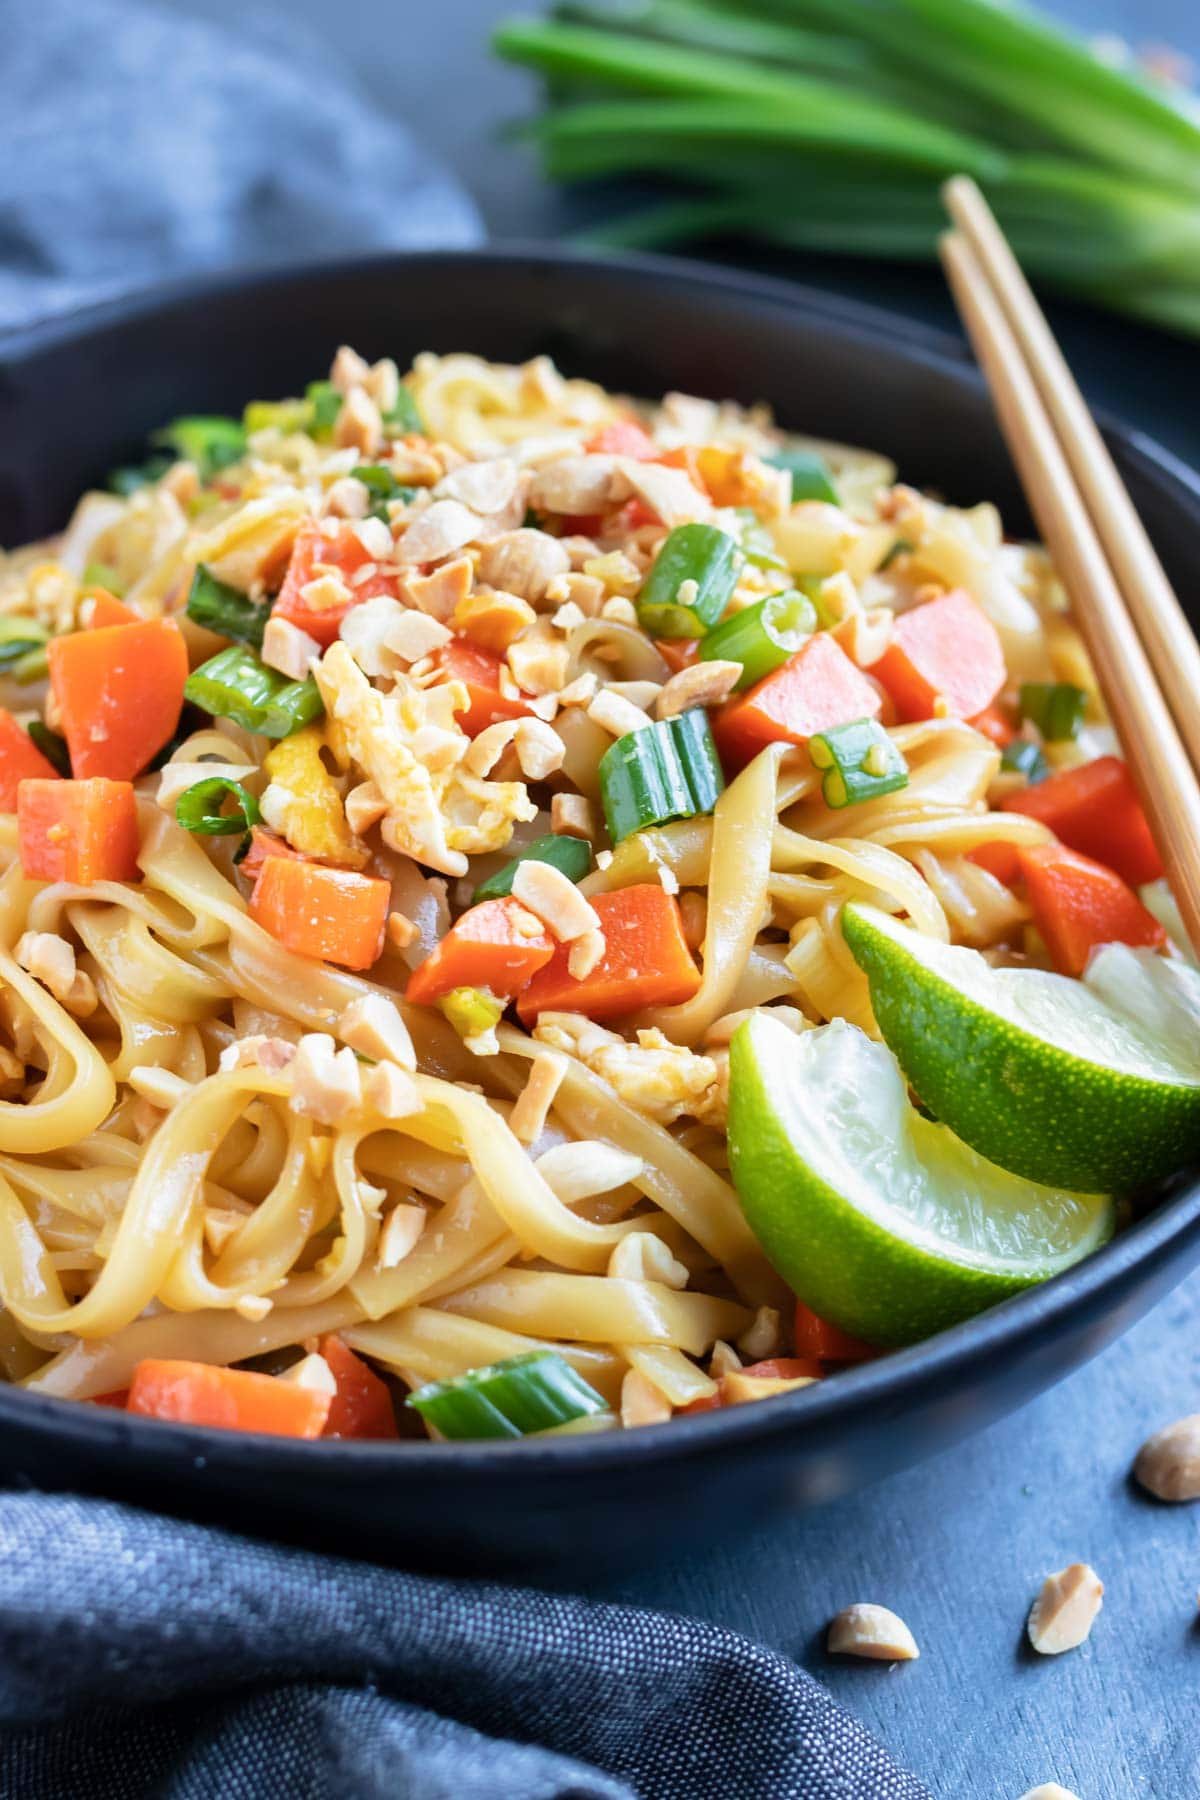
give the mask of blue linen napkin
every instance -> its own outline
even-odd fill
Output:
[[[400,1800],[929,1800],[929,1795],[808,1676],[785,1659],[715,1625],[499,1584],[421,1576],[269,1544],[104,1501],[45,1495],[0,1495],[0,1796],[10,1800]]]
[[[688,1620],[497,1586],[426,1578],[282,1548],[92,1499],[0,1494],[0,1800],[476,1800],[927,1800],[927,1794],[800,1669],[728,1632]],[[0,160],[0,329],[190,271],[329,257],[375,248],[473,243],[482,233],[474,206],[393,121],[370,107],[320,46],[288,20],[245,14],[235,36],[139,0],[2,2],[6,153]]]
[[[384,248],[467,245],[483,237],[474,204],[395,119],[386,118],[365,99],[330,50],[288,17],[245,8],[236,35],[183,14],[168,1],[160,7],[126,0],[8,0],[0,5],[4,106],[4,151],[0,159],[0,329],[191,271],[320,259]],[[383,8],[380,29],[401,29],[401,15]]]

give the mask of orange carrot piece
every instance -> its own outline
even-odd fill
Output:
[[[680,1004],[693,997],[702,978],[685,939],[678,902],[657,883],[636,885],[591,897],[605,938],[605,953],[591,974],[578,980],[569,973],[569,946],[559,945],[545,967],[537,974],[518,1000],[518,1011],[525,1024],[532,1024],[540,1012],[554,1010],[577,1011],[597,1021],[617,1018],[648,1006]]]
[[[135,882],[141,879],[137,864],[139,837],[135,795],[131,782],[103,779],[67,780],[58,777],[25,779],[19,783],[17,806],[19,856],[23,873],[31,879],[89,885],[102,881]]]
[[[769,1380],[785,1380],[820,1379],[824,1373],[821,1363],[814,1358],[804,1357],[767,1359],[739,1370],[741,1376]],[[730,1403],[724,1380],[720,1380],[716,1394],[698,1399],[679,1409],[680,1413],[689,1415],[722,1408]]]
[[[129,780],[139,774],[173,735],[179,722],[188,670],[187,649],[176,624],[162,619],[91,629],[52,639],[47,648],[51,685],[61,718],[75,776]]]
[[[1162,949],[1166,942],[1166,931],[1113,869],[1060,845],[1046,845],[1020,851],[1019,860],[1035,922],[1059,972],[1074,976],[1082,975],[1093,949],[1112,942]]]
[[[767,745],[779,741],[802,745],[817,733],[834,726],[878,715],[883,704],[878,689],[854,664],[828,632],[819,632],[809,639],[788,661],[742,694],[728,701],[715,716],[714,730],[721,757],[735,767],[743,765]]]
[[[1129,884],[1136,887],[1162,876],[1162,864],[1126,763],[1111,754],[1074,768],[1064,769],[1004,800],[1004,810],[1024,813],[1047,824],[1065,845],[1115,870]]]
[[[264,1374],[194,1362],[147,1359],[136,1364],[126,1410],[143,1416],[189,1424],[299,1438],[319,1438],[331,1409],[331,1396]]]
[[[58,772],[37,747],[28,733],[7,710],[0,709],[0,810],[11,813],[17,809],[18,787],[21,781],[29,778],[50,781],[61,779]]]
[[[1015,727],[1001,707],[994,703],[967,721],[974,729],[989,738],[997,747],[1004,749],[1016,735]]]
[[[342,620],[351,606],[380,595],[397,598],[399,590],[398,576],[377,570],[357,584],[353,578],[374,560],[350,524],[341,524],[334,535],[327,535],[316,521],[305,521],[298,530],[283,583],[272,609],[273,615],[283,618],[327,647],[337,638]],[[303,588],[327,573],[340,577],[353,598],[328,607],[315,606],[304,596]]]
[[[982,844],[967,853],[967,860],[974,862],[1007,886],[1013,887],[1020,879],[1020,863],[1018,846],[1010,841],[998,839]]]
[[[449,679],[461,681],[466,687],[469,700],[468,710],[455,714],[456,721],[472,739],[492,723],[532,716],[529,706],[524,701],[507,698],[500,690],[499,683],[502,659],[491,652],[473,644],[464,638],[457,637],[434,654],[433,660]]]
[[[527,910],[509,896],[484,901],[466,911],[409,978],[404,999],[419,1004],[431,1004],[460,986],[486,988],[499,997],[510,998],[519,992],[555,955],[555,943]],[[538,925],[536,932],[530,929],[531,922]]]
[[[388,881],[291,857],[272,854],[265,859],[249,903],[250,916],[284,947],[300,955],[331,962],[353,970],[364,970],[372,966],[380,954],[391,892]]]
[[[680,639],[678,640],[653,640],[654,645],[672,673],[677,673],[695,664],[698,659],[699,639]]]
[[[659,458],[659,447],[636,419],[630,417],[615,421],[601,428],[585,445],[586,451],[593,454],[620,455],[638,460],[651,461]]]
[[[90,1397],[90,1403],[96,1405],[119,1410],[126,1410],[130,1391],[126,1388]]]
[[[323,1436],[378,1440],[396,1438],[398,1433],[391,1394],[385,1381],[334,1334],[321,1339],[320,1352],[329,1365],[337,1383],[337,1391],[332,1400]]]
[[[798,1356],[814,1360],[818,1363],[847,1363],[873,1359],[881,1353],[876,1348],[850,1335],[834,1324],[818,1315],[801,1300],[797,1299],[795,1307],[795,1345]]]
[[[254,826],[251,830],[251,846],[238,866],[242,875],[252,882],[256,882],[268,858],[273,857],[304,861],[310,860],[294,849],[282,838],[262,826]]]
[[[142,622],[141,616],[128,607],[108,590],[103,588],[91,589],[81,609],[81,618],[86,629],[96,629]]]
[[[897,618],[892,644],[870,670],[890,693],[901,722],[945,716],[973,719],[989,707],[1007,678],[1003,650],[996,628],[965,590],[955,590],[916,607]]]

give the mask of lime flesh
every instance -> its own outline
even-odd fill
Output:
[[[1067,1267],[1101,1244],[1111,1233],[1114,1207],[1105,1196],[1067,1192],[1024,1180],[988,1163],[944,1126],[925,1119],[913,1106],[893,1056],[843,1020],[798,1035],[760,1012],[740,1025],[731,1044],[729,1143],[733,1177],[748,1221],[773,1265],[811,1308],[852,1333],[884,1347],[917,1341]]]
[[[878,1028],[925,1106],[990,1161],[1031,1179],[1086,1191],[1123,1191],[1158,1180],[1200,1155],[1200,974],[1151,952],[1115,944],[1098,951],[1082,981],[1030,969],[993,967],[976,951],[940,944],[870,906],[851,903],[843,909],[842,933],[868,981]]]

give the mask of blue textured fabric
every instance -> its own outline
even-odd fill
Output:
[[[721,1628],[683,1618],[492,1584],[420,1576],[278,1546],[96,1500],[11,1493],[0,1497],[0,1800],[458,1800],[928,1800],[928,1793],[797,1666]]]
[[[483,235],[474,205],[398,123],[372,108],[323,44],[286,16],[246,7],[235,34],[186,16],[167,0],[157,7],[134,0],[0,0],[4,95],[4,153],[0,160],[0,327],[11,326],[189,271],[323,258],[375,249],[470,244]],[[380,31],[402,31],[402,12],[383,8]]]

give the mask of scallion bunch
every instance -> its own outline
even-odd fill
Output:
[[[679,183],[678,195],[614,222],[600,234],[607,243],[647,247],[733,232],[788,247],[911,259],[931,257],[945,221],[937,190],[947,175],[964,170],[980,182],[1026,268],[1063,290],[1174,329],[1200,334],[1200,117],[1190,97],[1130,68],[1110,66],[1085,45],[1036,13],[991,0],[630,0],[629,5],[559,4],[548,19],[515,18],[496,33],[499,54],[545,75],[549,106],[532,127],[549,176],[564,180],[647,173]]]

